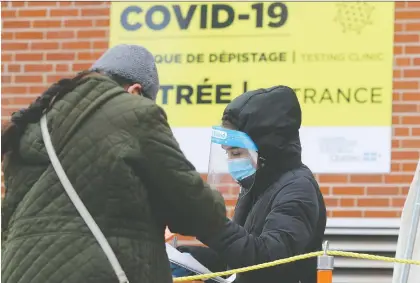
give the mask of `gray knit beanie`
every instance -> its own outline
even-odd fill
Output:
[[[156,101],[156,97],[159,87],[159,80],[157,70],[154,59],[154,56],[144,47],[137,45],[120,44],[109,49],[93,64],[90,70],[101,70],[107,73],[120,76],[131,81],[141,84],[142,88],[142,93],[146,96]]]

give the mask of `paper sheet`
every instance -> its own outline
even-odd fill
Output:
[[[175,248],[170,245],[171,244],[166,243],[166,251],[168,255],[169,260],[174,264],[176,264],[180,266],[197,274],[205,274],[212,272],[209,270],[198,261],[189,253],[182,253]],[[230,278],[224,279],[220,277],[210,279],[220,283],[229,283],[233,282],[236,278],[236,274],[234,274],[229,277]]]

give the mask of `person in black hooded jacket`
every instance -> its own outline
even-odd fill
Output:
[[[241,190],[232,220],[227,220],[223,231],[216,235],[198,238],[208,247],[181,246],[177,249],[183,252],[188,252],[214,272],[254,265],[315,251],[321,250],[326,223],[326,207],[317,182],[310,169],[302,163],[299,133],[302,116],[300,105],[295,92],[290,88],[283,85],[270,88],[246,92],[233,100],[225,109],[222,120],[224,127],[245,132],[254,142],[258,148],[258,165],[253,182],[239,181]],[[234,282],[243,283],[279,283],[316,283],[316,258],[239,274]]]

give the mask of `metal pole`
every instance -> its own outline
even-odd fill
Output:
[[[332,277],[334,266],[334,257],[328,255],[328,249],[329,245],[328,241],[324,241],[324,253],[322,256],[318,256],[317,261],[317,283],[332,283]]]

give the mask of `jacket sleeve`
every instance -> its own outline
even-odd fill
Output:
[[[286,185],[276,197],[274,201],[270,212],[266,218],[262,233],[258,236],[250,234],[241,226],[231,221],[227,222],[223,231],[216,236],[199,238],[198,239],[219,253],[225,262],[232,268],[238,268],[272,261],[293,256],[302,253],[309,242],[316,228],[319,213],[318,208],[318,202],[315,188],[309,180],[302,178]]]
[[[135,111],[138,121],[135,131],[137,136],[138,148],[132,161],[133,166],[137,174],[140,175],[147,188],[155,208],[154,212],[169,228],[172,232],[192,236],[212,234],[221,229],[226,221],[226,209],[224,200],[220,193],[210,188],[203,180],[192,164],[187,160],[180,148],[167,122],[166,115],[162,108],[154,104]]]

